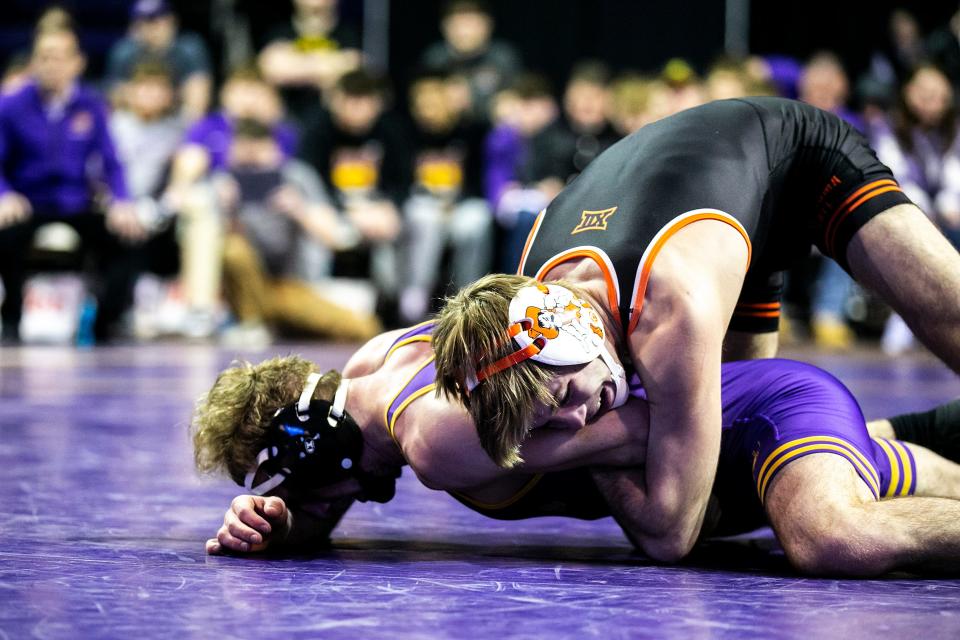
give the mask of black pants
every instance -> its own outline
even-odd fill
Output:
[[[24,282],[27,274],[27,260],[35,232],[41,225],[53,222],[63,222],[74,228],[81,238],[85,266],[96,275],[93,291],[99,305],[94,331],[96,339],[102,340],[109,337],[110,329],[132,304],[134,286],[146,260],[143,246],[127,244],[106,228],[105,216],[95,213],[83,213],[64,217],[33,216],[25,222],[0,230],[0,271],[5,291],[0,316],[5,327],[18,327],[22,315]]]

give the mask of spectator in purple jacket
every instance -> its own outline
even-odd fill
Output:
[[[187,131],[183,148],[203,152],[199,162],[201,172],[226,170],[234,123],[242,118],[255,120],[274,130],[275,138],[286,158],[292,156],[297,147],[297,135],[295,129],[284,120],[285,114],[282,103],[276,90],[262,78],[255,67],[245,66],[236,69],[229,75],[220,92],[220,109],[208,115],[196,123]],[[190,175],[194,179],[200,176]]]
[[[6,293],[0,313],[4,340],[18,341],[22,307],[26,257],[36,228],[51,221],[63,221],[76,229],[86,248],[95,251],[104,280],[98,296],[99,309],[94,334],[100,340],[107,338],[113,325],[130,305],[136,274],[130,263],[135,257],[135,245],[146,236],[129,200],[125,179],[108,128],[105,105],[97,94],[77,83],[85,64],[75,33],[64,25],[38,31],[34,39],[31,65],[33,79],[20,89],[0,100],[0,269]]]

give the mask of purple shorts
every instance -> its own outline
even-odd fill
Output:
[[[791,462],[811,454],[828,453],[839,456],[848,461],[876,498],[911,495],[916,489],[916,466],[910,450],[898,441],[870,438],[859,404],[842,383],[827,372],[808,364],[786,360],[774,359],[736,362],[723,365],[722,393],[724,438],[721,457],[742,458],[749,455],[755,489],[762,503],[772,479]]]

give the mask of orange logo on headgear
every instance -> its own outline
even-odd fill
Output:
[[[571,231],[571,235],[591,230],[600,231],[606,231],[609,217],[615,213],[618,207],[615,206],[607,209],[594,211],[587,210],[582,211],[580,223]]]

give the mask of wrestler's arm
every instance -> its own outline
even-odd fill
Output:
[[[226,553],[245,554],[286,547],[321,545],[327,542],[331,533],[352,503],[353,499],[343,499],[331,502],[290,506],[280,497],[272,496],[241,495],[234,498],[224,517],[224,521],[215,538],[206,541],[207,554],[216,555]]]
[[[779,345],[779,333],[775,331],[766,333],[751,333],[729,330],[725,338],[724,343],[723,362],[769,358],[776,357]]]
[[[344,378],[356,378],[371,374],[382,365],[385,356],[390,346],[406,329],[400,329],[377,335],[369,340],[351,356],[341,372]]]
[[[527,472],[539,473],[557,471],[586,466],[602,465],[616,467],[633,467],[645,463],[649,425],[649,410],[645,400],[631,397],[622,407],[604,413],[581,429],[557,429],[543,428],[534,430],[522,446],[521,453],[524,461],[518,469]]]
[[[629,340],[630,350],[647,393],[651,423],[644,472],[636,475],[636,490],[641,497],[627,515],[640,547],[653,558],[669,561],[678,560],[691,550],[699,535],[717,467],[721,430],[721,357],[724,334],[742,284],[748,252],[738,232],[720,222],[706,221],[688,226],[667,244],[654,266],[639,322]],[[711,246],[711,252],[703,252],[702,246]]]
[[[608,412],[582,429],[538,429],[525,441],[521,453],[525,461],[513,470],[506,470],[496,465],[483,450],[470,416],[462,405],[428,394],[414,401],[401,417],[397,427],[398,438],[405,459],[423,484],[436,490],[457,491],[487,485],[500,479],[597,465],[634,466],[644,463],[648,423],[646,403],[642,400],[632,399],[620,409]]]

